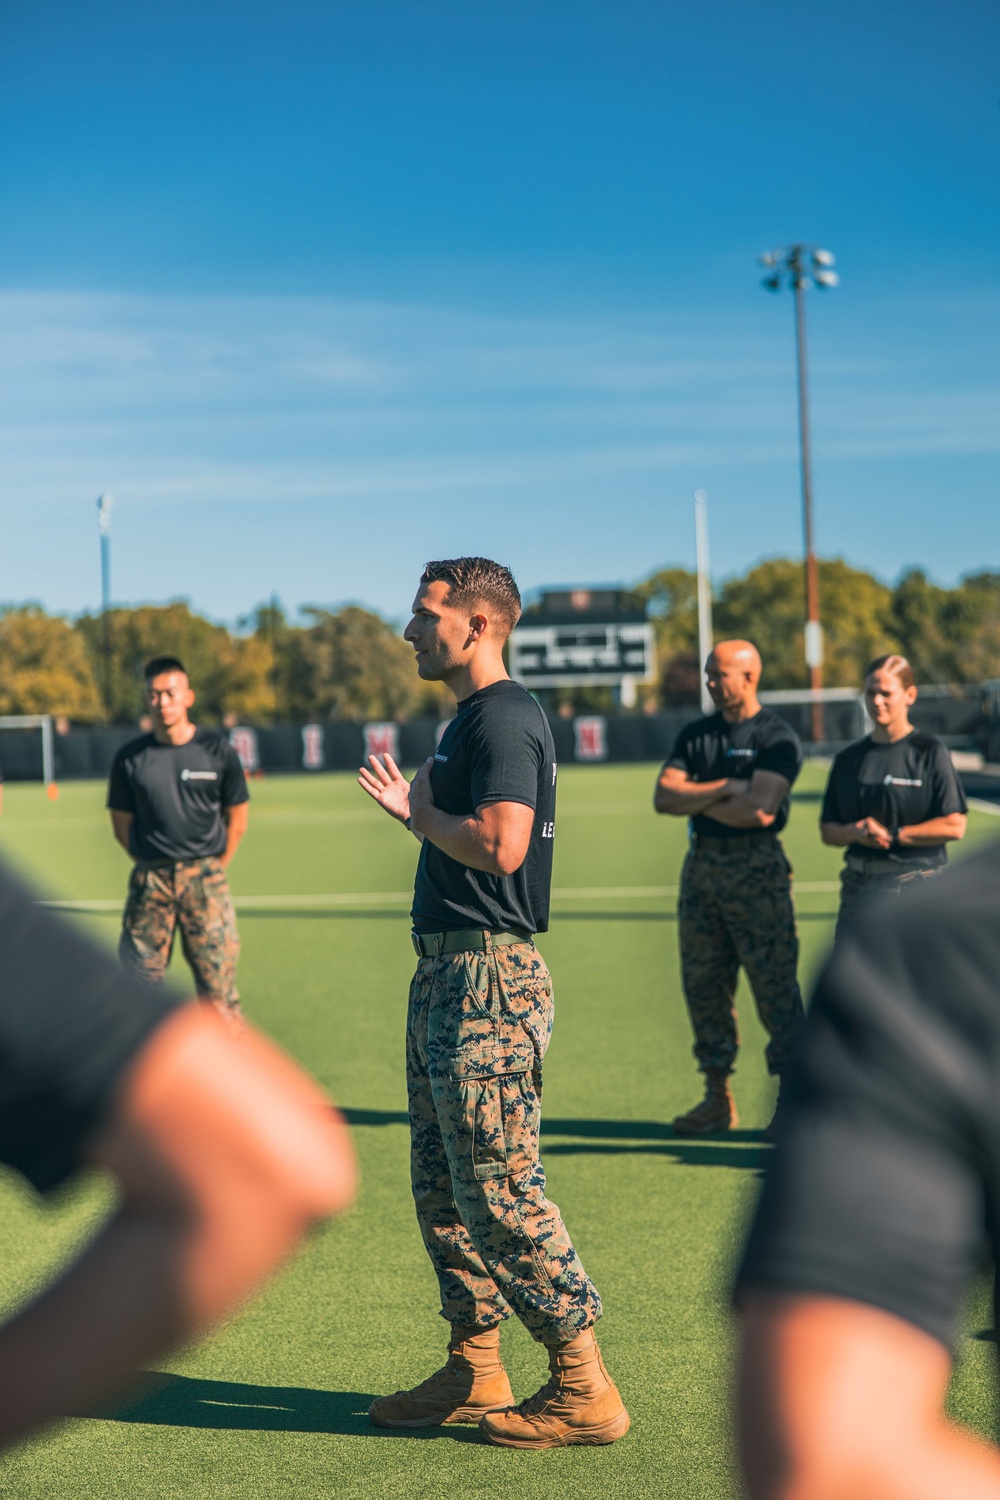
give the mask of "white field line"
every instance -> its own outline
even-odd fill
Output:
[[[305,894],[248,895],[235,898],[234,903],[238,910],[271,909],[333,908],[359,906],[393,906],[410,903],[412,891],[396,892],[364,892]],[[640,899],[677,897],[680,889],[675,885],[637,887],[556,888],[551,892],[554,901],[588,899]],[[123,900],[118,898],[64,898],[46,900],[40,904],[57,910],[87,912],[117,911],[123,907]],[[796,882],[795,889],[804,894],[833,893],[840,889],[837,881],[821,882]]]
[[[970,809],[993,816],[1000,816],[1000,804],[995,803],[977,798],[967,798],[968,804]]]

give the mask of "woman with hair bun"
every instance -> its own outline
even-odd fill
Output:
[[[918,694],[912,669],[904,656],[889,653],[870,663],[865,676],[865,701],[874,726],[872,733],[837,754],[830,772],[820,819],[822,841],[846,849],[835,938],[840,938],[854,919],[859,906],[877,893],[896,895],[940,873],[947,861],[946,843],[965,836],[967,804],[948,752],[940,739],[913,729],[908,713]]]

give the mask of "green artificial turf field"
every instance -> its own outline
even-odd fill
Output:
[[[743,1047],[735,1089],[744,1127],[727,1140],[674,1141],[666,1121],[700,1095],[678,981],[673,892],[684,848],[685,826],[649,810],[654,767],[568,768],[561,773],[553,924],[540,944],[556,979],[557,1023],[546,1071],[543,1148],[551,1192],[605,1301],[601,1345],[633,1417],[632,1432],[612,1448],[533,1453],[489,1449],[466,1427],[401,1436],[371,1429],[364,1416],[372,1395],[414,1383],[441,1363],[446,1335],[409,1199],[402,1046],[407,986],[413,962],[405,911],[417,845],[364,798],[350,776],[274,778],[255,784],[250,834],[232,869],[243,942],[241,985],[246,1011],[315,1073],[350,1114],[363,1170],[362,1194],[352,1214],[319,1233],[292,1267],[239,1319],[194,1350],[164,1363],[175,1378],[114,1418],[74,1421],[0,1462],[0,1495],[25,1500],[94,1500],[238,1497],[242,1500],[468,1497],[660,1497],[718,1500],[737,1495],[726,1416],[731,1340],[724,1284],[769,1150],[759,1138],[774,1096],[762,1060],[763,1037],[745,989],[740,995]],[[0,846],[53,895],[111,905],[81,919],[105,943],[114,943],[127,862],[111,841],[100,784],[67,785],[54,805],[35,787],[7,787]],[[107,1207],[101,1184],[83,1183],[44,1207],[6,1173],[0,1180],[0,1306],[10,1309],[57,1266]],[[838,853],[821,847],[815,825],[823,771],[806,767],[785,843],[796,870],[804,984],[831,936]],[[952,1399],[954,1411],[984,1432],[993,1432],[992,1346],[978,1337],[991,1322],[982,1290],[975,1294]],[[505,1357],[518,1400],[543,1382],[543,1354],[513,1321],[504,1330]],[[973,813],[966,848],[993,831],[990,817]]]

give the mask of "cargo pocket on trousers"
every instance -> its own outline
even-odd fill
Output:
[[[502,1023],[499,1033],[486,1038],[472,1038],[448,1057],[448,1075],[461,1089],[465,1125],[470,1143],[473,1175],[478,1180],[506,1177],[522,1153],[518,1109],[511,1109],[512,1095],[521,1096],[523,1078],[534,1066],[535,1053],[532,1041],[515,1023]]]
[[[123,925],[127,926],[133,919],[144,897],[149,878],[149,871],[134,865],[130,872],[123,915]]]

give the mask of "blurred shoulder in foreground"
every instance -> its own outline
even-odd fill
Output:
[[[739,1418],[745,1478],[752,1500],[843,1500],[1000,1497],[1000,1455],[946,1420],[943,1410],[962,1299],[970,1278],[995,1256],[1000,1189],[1000,922],[1000,843],[993,843],[903,902],[884,902],[869,909],[820,975],[788,1097],[772,1168],[749,1235],[735,1295],[742,1318]]]
[[[0,871],[0,1160],[19,1171],[39,1192],[50,1192],[87,1163],[111,1173],[119,1192],[118,1208],[76,1261],[0,1330],[0,1445],[55,1417],[86,1409],[122,1387],[143,1362],[210,1327],[251,1296],[296,1247],[313,1223],[348,1206],[354,1194],[356,1167],[347,1129],[317,1085],[274,1045],[249,1028],[236,1035],[208,1006],[183,1003],[167,990],[146,985],[44,907],[6,869]]]

